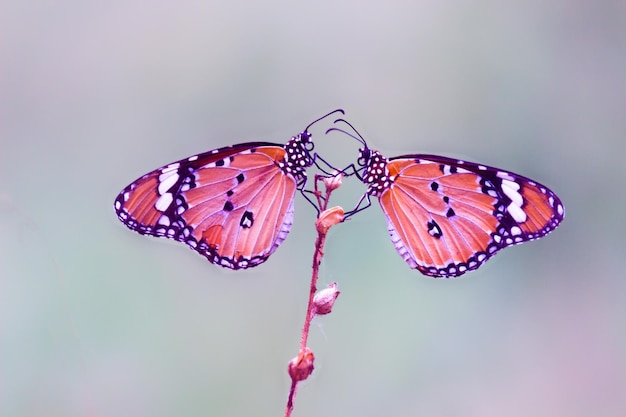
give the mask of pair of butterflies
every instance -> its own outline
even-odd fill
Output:
[[[393,245],[409,266],[430,277],[455,277],[476,269],[503,248],[545,236],[559,225],[564,216],[564,208],[556,194],[546,187],[526,177],[496,168],[435,155],[409,155],[386,158],[379,151],[369,149],[363,138],[332,127],[362,142],[357,165],[340,171],[347,175],[356,175],[368,188],[354,210],[347,213],[348,217],[370,206],[370,197],[377,197],[385,217]],[[312,122],[284,145],[262,142],[243,143],[210,151],[175,162],[146,174],[129,185],[117,197],[114,205],[117,216],[130,229],[142,234],[168,238],[185,243],[213,263],[232,269],[246,269],[263,263],[284,241],[292,226],[295,194],[299,191],[306,197],[307,169],[315,165],[323,172],[328,173],[320,164],[333,168],[314,151],[309,127],[327,117],[344,111],[336,110]]]

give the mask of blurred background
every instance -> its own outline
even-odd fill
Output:
[[[118,192],[137,177],[170,161],[231,144],[259,140],[283,143],[316,118],[340,106],[372,147],[390,155],[432,153],[462,158],[519,172],[551,187],[564,201],[567,216],[559,229],[544,239],[506,250],[477,271],[456,280],[434,280],[408,268],[392,247],[381,210],[376,205],[330,232],[319,287],[336,280],[342,292],[332,314],[315,321],[308,344],[317,357],[315,373],[299,389],[293,416],[626,416],[626,302],[625,258],[626,12],[625,2],[360,1],[266,2],[30,1],[7,1],[0,5],[0,416],[282,416],[290,384],[285,365],[297,352],[308,292],[314,237],[314,210],[298,197],[294,228],[285,243],[263,266],[237,273],[214,266],[182,244],[133,234],[116,219],[112,204]],[[313,128],[318,152],[339,165],[355,160],[357,144],[339,135],[324,135],[327,123]],[[365,189],[356,179],[346,180],[333,202],[351,208]]]

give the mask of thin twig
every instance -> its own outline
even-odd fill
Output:
[[[319,275],[319,268],[324,254],[323,250],[328,230],[336,222],[333,222],[329,225],[322,225],[318,222],[323,221],[324,212],[326,212],[330,196],[333,190],[337,188],[341,181],[340,177],[337,183],[326,182],[334,179],[316,175],[315,180],[315,195],[317,196],[322,214],[316,221],[317,237],[315,243],[315,247],[312,265],[312,272],[309,296],[306,314],[302,331],[299,354],[290,364],[290,374],[292,378],[292,382],[285,411],[285,417],[290,417],[293,410],[293,406],[296,392],[299,381],[305,379],[313,370],[313,353],[308,349],[307,344],[311,323],[316,314],[315,297]],[[325,198],[321,198],[321,193],[318,187],[318,183],[323,180],[325,187]],[[343,218],[343,210],[340,209],[341,215],[340,222]]]

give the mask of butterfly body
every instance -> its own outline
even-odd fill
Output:
[[[399,254],[410,266],[431,277],[455,277],[476,269],[503,248],[542,237],[557,227],[564,217],[563,205],[556,194],[546,187],[526,177],[492,167],[434,155],[407,155],[387,159],[378,151],[365,148],[360,153],[359,164],[363,167],[360,176],[368,188],[366,194],[377,198],[386,218],[391,240]]]
[[[127,186],[115,199],[115,210],[120,220],[130,229],[142,234],[168,238],[185,243],[213,263],[232,269],[242,269],[255,266],[265,261],[285,239],[290,230],[293,220],[295,192],[303,187],[306,181],[306,169],[314,164],[315,158],[311,153],[313,145],[306,130],[291,139],[284,145],[262,142],[245,143],[218,149],[177,161],[148,173]]]

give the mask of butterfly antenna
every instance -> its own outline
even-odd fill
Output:
[[[336,113],[341,113],[343,116],[345,113],[343,109],[336,109],[315,120],[308,125],[304,130],[304,132],[307,132],[311,126],[312,126],[316,123]]]
[[[367,145],[365,140],[359,132],[354,127],[354,126],[344,119],[336,119],[334,123],[340,123],[338,122],[344,123],[350,127],[354,134],[343,129],[334,127],[327,130],[326,133],[327,134],[332,131],[337,131],[347,135],[362,144],[367,149]]]

